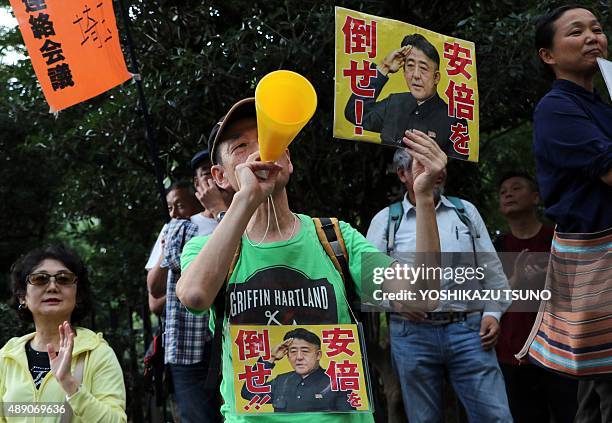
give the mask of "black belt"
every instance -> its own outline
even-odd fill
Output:
[[[448,324],[458,322],[462,322],[466,320],[471,315],[480,314],[480,312],[428,312],[426,317],[424,323],[437,324]]]

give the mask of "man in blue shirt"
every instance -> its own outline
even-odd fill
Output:
[[[460,123],[467,127],[467,120],[448,116],[448,104],[438,95],[438,85],[440,81],[440,57],[435,47],[421,34],[409,34],[402,40],[400,48],[388,54],[377,69],[377,74],[369,86],[362,88],[374,90],[374,98],[361,97],[354,94],[350,97],[345,108],[345,118],[355,124],[355,105],[357,100],[362,100],[364,105],[363,128],[370,131],[379,132],[382,144],[398,147],[403,147],[402,139],[406,130],[417,129],[427,134],[436,141],[448,156],[467,160],[467,155],[459,151],[450,140],[451,126]],[[383,99],[378,100],[391,75],[401,70],[409,92],[393,93]]]
[[[511,303],[502,296],[500,300],[477,304],[467,301],[441,301],[439,306],[433,313],[415,312],[391,313],[390,332],[392,353],[399,376],[405,409],[410,422],[443,422],[442,386],[446,373],[465,408],[470,421],[481,422],[512,422],[503,378],[494,349],[500,331],[499,320]],[[438,182],[436,213],[440,242],[443,267],[450,260],[449,266],[461,267],[455,261],[476,256],[478,266],[485,269],[485,278],[473,288],[499,293],[510,288],[508,282],[480,214],[471,203],[461,200],[470,224],[466,225],[459,216],[456,204],[442,194],[446,171]],[[415,252],[416,218],[411,170],[412,158],[405,149],[398,149],[394,157],[394,166],[408,193],[402,201],[403,215],[396,233],[393,250],[398,253]],[[366,238],[381,251],[387,252],[387,241],[390,234],[388,225],[390,208],[386,207],[372,219]],[[441,282],[442,291],[460,293],[463,281],[444,278]]]

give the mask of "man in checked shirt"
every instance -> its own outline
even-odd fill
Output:
[[[189,186],[175,190],[174,201],[169,206],[172,219],[164,228],[160,237],[163,241],[155,258],[155,249],[152,258],[155,264],[149,271],[147,281],[150,294],[156,298],[166,296],[164,342],[165,354],[164,360],[171,370],[177,406],[181,422],[220,422],[218,391],[206,389],[205,383],[211,348],[211,334],[208,328],[208,315],[196,316],[190,313],[181,305],[176,296],[175,287],[180,275],[180,257],[183,247],[188,240],[197,235],[208,235],[213,231],[231,199],[227,193],[218,189],[210,177],[210,161],[208,151],[204,150],[196,154],[191,161],[194,177],[195,196]],[[205,209],[199,213],[200,206],[198,200]]]

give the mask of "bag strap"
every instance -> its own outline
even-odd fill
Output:
[[[231,276],[235,269],[236,264],[239,258],[241,250],[241,241],[239,241],[231,263],[224,283],[217,294],[214,300],[215,320],[214,332],[211,347],[211,351],[209,365],[205,383],[206,389],[214,390],[218,387],[218,382],[221,376],[222,345],[223,331],[223,323],[227,306],[226,290]]]
[[[348,263],[348,253],[339,226],[337,218],[312,218],[315,225],[318,238],[321,244],[337,270],[340,274],[345,286],[351,279]]]
[[[81,389],[80,386],[83,380],[84,369],[85,359],[86,353],[81,353],[78,357],[74,372],[74,377],[77,381],[79,385],[79,389]],[[72,421],[73,411],[68,402],[69,401],[65,401],[65,410],[64,414],[60,417],[60,423],[69,423]]]
[[[480,237],[480,235],[475,227],[471,221],[467,213],[463,202],[460,198],[452,196],[445,197],[453,204],[455,211],[460,219],[467,227],[470,234],[472,245],[474,257],[475,266],[478,266],[477,256],[476,252],[475,239]]]
[[[471,230],[471,223],[469,218],[467,215],[465,207],[463,202],[460,198],[452,196],[445,197],[451,202],[454,207],[456,213],[461,221]]]
[[[403,217],[403,206],[401,201],[393,203],[389,206],[388,220],[387,227],[387,255],[391,255],[394,251],[395,235],[399,228],[401,221]]]
[[[180,246],[180,251],[182,252],[184,246],[186,242],[185,237],[186,239],[186,226],[187,225],[183,224],[181,229],[182,229],[181,241]]]
[[[229,280],[235,269],[235,267],[240,256],[241,250],[241,240],[240,240],[235,252],[231,263],[229,268],[227,277],[226,278],[226,283],[229,283]]]
[[[359,306],[359,299],[355,290],[354,285],[349,266],[349,257],[337,218],[312,218],[314,223],[319,241],[343,280],[347,301],[350,307]]]

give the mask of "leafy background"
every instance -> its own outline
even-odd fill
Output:
[[[375,146],[332,139],[333,91],[334,5],[408,22],[476,42],[481,116],[481,163],[450,163],[447,191],[477,204],[492,234],[505,229],[497,210],[497,178],[508,169],[535,170],[531,149],[531,114],[537,101],[550,85],[541,78],[533,46],[533,18],[562,2],[548,0],[444,1],[371,0],[367,1],[232,0],[218,1],[171,0],[126,0],[132,19],[131,25],[166,182],[189,177],[188,158],[204,147],[211,126],[237,98],[253,91],[258,80],[268,72],[281,68],[299,71],[313,83],[320,98],[318,112],[291,147],[295,171],[288,191],[293,210],[316,216],[338,216],[365,232],[372,216],[400,193],[400,187],[389,166],[393,152]],[[147,308],[144,264],[165,215],[157,194],[153,169],[148,152],[134,84],[130,82],[54,116],[50,115],[28,58],[13,64],[0,63],[0,301],[9,297],[8,273],[12,262],[28,250],[47,242],[64,241],[76,248],[86,258],[94,287],[96,306],[88,325],[104,334],[118,354],[125,373],[128,392],[128,414],[133,421],[143,421],[141,364],[145,343],[151,336],[151,321]],[[28,330],[1,301],[0,344]],[[18,30],[0,27],[0,56],[13,49],[27,56]],[[586,0],[581,3],[595,9],[605,28],[612,28],[611,2]],[[0,0],[0,7],[9,7],[8,0]]]

